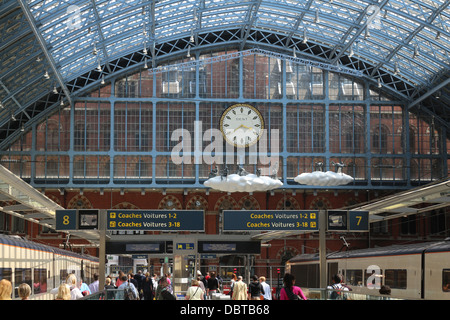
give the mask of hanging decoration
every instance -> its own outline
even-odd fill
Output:
[[[272,169],[272,175],[268,176],[261,176],[261,169],[256,169],[256,174],[249,173],[242,167],[240,165],[237,173],[228,174],[229,171],[228,166],[225,165],[219,176],[217,167],[213,170],[211,172],[208,180],[204,182],[204,185],[213,189],[226,192],[248,192],[269,191],[280,187],[284,184],[277,178],[277,169]]]
[[[320,162],[316,163],[316,171],[309,173],[303,173],[295,177],[294,181],[300,184],[310,185],[317,186],[334,186],[345,185],[353,181],[354,178],[342,172],[342,168],[346,165],[342,163],[334,163],[332,160],[331,164],[336,167],[336,172],[330,171],[324,172],[322,169],[324,164]]]

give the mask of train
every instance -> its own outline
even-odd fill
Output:
[[[331,277],[336,274],[340,275],[344,283],[351,289],[351,293],[356,293],[360,296],[380,296],[379,290],[380,286],[389,286],[391,290],[390,296],[398,299],[415,300],[450,300],[450,237],[442,241],[438,241],[362,249],[340,251],[328,254],[326,258],[327,264],[328,281],[331,285]],[[290,259],[286,264],[286,272],[292,273],[296,278],[296,285],[307,288],[320,288],[320,277],[319,254],[300,254]]]
[[[0,279],[8,279],[13,285],[12,300],[19,300],[18,289],[19,285],[26,282],[31,288],[31,293],[30,300],[53,300],[55,295],[50,292],[54,288],[58,288],[61,283],[65,283],[66,277],[73,272],[79,279],[83,278],[88,283],[92,282],[93,274],[99,272],[99,258],[87,255],[83,255],[70,251],[34,242],[17,236],[5,235],[0,235]]]

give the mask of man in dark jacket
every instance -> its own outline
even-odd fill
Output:
[[[257,274],[252,277],[252,282],[250,283],[248,288],[250,299],[251,300],[260,300],[260,296],[265,294],[263,287],[259,281]]]

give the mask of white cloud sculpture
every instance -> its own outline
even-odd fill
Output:
[[[204,185],[213,189],[228,192],[251,192],[266,191],[270,190],[275,189],[283,185],[282,181],[266,176],[258,176],[254,174],[249,174],[240,176],[239,174],[231,174],[226,177],[216,176],[211,178],[204,182]]]
[[[339,172],[338,173],[330,171],[325,172],[319,171],[315,171],[311,173],[303,173],[295,177],[294,179],[297,183],[302,184],[318,186],[332,186],[345,185],[353,181],[353,178],[345,173]]]

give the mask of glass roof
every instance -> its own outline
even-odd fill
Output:
[[[52,103],[62,99],[66,102],[80,89],[79,79],[83,78],[89,83],[100,80],[101,75],[106,76],[135,64],[143,64],[143,59],[150,59],[156,65],[177,55],[185,54],[189,47],[198,51],[219,49],[225,45],[240,49],[259,48],[287,54],[295,50],[297,56],[331,64],[362,70],[367,78],[388,87],[413,106],[432,107],[431,111],[444,120],[449,113],[450,35],[450,0],[381,0],[377,1],[365,0],[356,1],[344,0],[305,1],[283,0],[162,0],[158,1],[132,0],[61,1],[43,0],[1,0],[0,5],[0,27],[1,31],[0,54],[0,100],[3,107],[0,111],[0,128],[9,126],[11,114],[21,116],[22,122],[33,118],[38,112],[36,103],[57,87],[59,94]],[[440,99],[434,97],[439,91]]]

